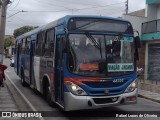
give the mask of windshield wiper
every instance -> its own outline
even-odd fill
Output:
[[[98,42],[97,42],[93,36],[88,33],[86,33],[87,38],[89,38],[89,39],[94,45],[97,49],[100,49],[100,46]]]

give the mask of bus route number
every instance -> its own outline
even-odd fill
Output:
[[[124,82],[124,79],[115,79],[114,78],[113,83],[120,83]]]

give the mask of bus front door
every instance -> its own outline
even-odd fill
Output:
[[[56,102],[59,102],[57,103],[63,106],[63,102],[64,104],[63,100],[64,96],[63,97],[64,93],[64,89],[63,76],[63,61],[62,63],[63,59],[62,45],[63,41],[62,43],[64,37],[62,36],[57,36],[56,47],[56,51],[55,66],[55,98]]]

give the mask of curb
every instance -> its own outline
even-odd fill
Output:
[[[138,94],[138,97],[144,98],[155,102],[160,103],[160,100],[157,100],[153,98],[147,97],[149,96],[144,96],[140,94]]]

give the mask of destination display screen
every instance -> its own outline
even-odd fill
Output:
[[[68,30],[83,31],[98,31],[113,32],[118,32],[128,34],[133,34],[133,30],[131,24],[128,22],[120,21],[116,20],[104,19],[100,19],[96,18],[98,19],[84,18],[74,18],[70,19],[68,26]]]
[[[108,63],[108,72],[115,72],[128,71],[134,71],[134,67],[133,63],[122,63],[112,64]]]

